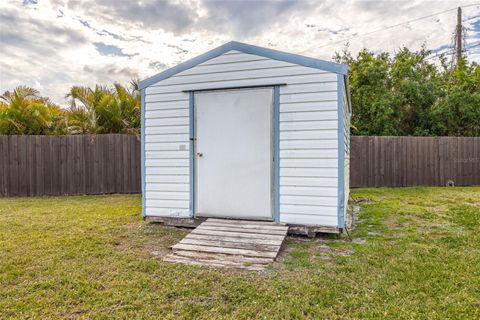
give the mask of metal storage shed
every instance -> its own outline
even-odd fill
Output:
[[[141,142],[142,184],[142,215],[146,220],[166,222],[176,225],[192,224],[204,217],[263,220],[310,228],[324,232],[340,232],[345,226],[346,206],[349,193],[349,126],[351,110],[347,84],[347,66],[237,42],[230,42],[195,58],[140,82],[142,102],[142,138]]]

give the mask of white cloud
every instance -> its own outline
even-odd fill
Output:
[[[210,0],[164,1],[160,0],[122,1],[104,0],[98,1],[52,0],[47,1],[1,1],[0,8],[0,91],[10,90],[19,85],[24,84],[38,88],[43,95],[52,97],[54,101],[66,105],[64,96],[72,85],[110,84],[114,82],[128,83],[133,77],[145,78],[231,40],[236,40],[276,49],[330,60],[335,52],[343,48],[345,39],[349,39],[350,49],[355,52],[364,47],[375,51],[384,50],[392,52],[404,45],[416,50],[424,43],[430,49],[442,48],[451,44],[456,18],[456,10],[365,36],[361,35],[409,20],[450,9],[460,5],[465,6],[475,2],[469,1],[383,1],[355,1],[341,2],[333,0],[317,1],[226,1]],[[480,5],[464,8],[464,22],[467,29],[467,43],[472,44],[480,42]],[[472,48],[470,58],[480,62],[480,47]]]

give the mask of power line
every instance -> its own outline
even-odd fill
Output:
[[[480,46],[480,43],[477,43],[477,44],[470,46],[466,48],[468,50],[473,48],[478,47]]]
[[[457,51],[456,50],[455,48],[445,48],[443,52],[438,52],[433,55],[429,56],[430,57],[425,58],[425,60],[429,60],[432,59],[437,58],[451,54]],[[480,42],[479,42],[472,45],[469,45],[464,47],[464,51],[471,50],[469,49],[475,48],[480,46]]]
[[[469,18],[462,19],[463,22],[466,22],[471,20],[478,19],[480,18],[480,15],[476,15],[478,16],[469,17]]]
[[[432,56],[426,58],[423,60],[428,60],[441,57],[455,52],[455,49],[451,49],[451,47],[449,50],[439,53],[436,54]]]
[[[357,38],[364,37],[378,32],[387,30],[404,25],[421,20],[429,18],[449,12],[458,9],[458,7],[455,7],[450,9],[435,13],[424,16],[410,20],[404,22],[389,26],[359,35],[352,36],[338,41],[331,42],[327,44],[320,46],[315,47],[317,48],[321,48],[329,46],[333,44],[335,44],[348,41],[352,39]],[[466,8],[474,6],[479,6],[480,4],[479,2],[478,4],[474,4],[463,6],[461,7]]]

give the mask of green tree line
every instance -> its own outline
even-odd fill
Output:
[[[355,135],[405,135],[428,136],[444,135],[455,136],[480,136],[480,66],[463,58],[458,65],[452,67],[444,56],[440,58],[440,62],[430,59],[431,53],[427,50],[411,51],[405,47],[392,55],[385,52],[375,53],[365,49],[354,56],[347,49],[335,54],[335,60],[349,65],[349,84],[353,111],[351,125],[351,133]],[[21,86],[0,96],[0,134],[82,134],[121,133],[138,134],[140,130],[140,97],[137,81],[132,81],[128,87],[116,84],[110,87],[97,85],[93,88],[77,86],[72,87],[66,96],[70,101],[69,108],[62,108],[39,94],[35,89]]]
[[[414,52],[402,47],[394,56],[384,52],[376,53],[364,49],[354,57],[347,49],[335,55],[335,60],[349,65],[349,85],[353,110],[351,121],[352,125],[351,132],[356,135],[427,136],[480,136],[480,65],[461,59],[457,66],[451,67],[446,57],[440,57],[440,63],[436,64],[428,57],[432,54],[424,49]]]

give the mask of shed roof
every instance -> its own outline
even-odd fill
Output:
[[[251,54],[304,66],[323,70],[339,74],[346,75],[348,69],[347,65],[303,56],[270,49],[233,41],[232,41],[196,57],[139,82],[139,89],[143,89],[151,85],[197,65],[219,56],[231,50],[239,51],[247,54]]]

